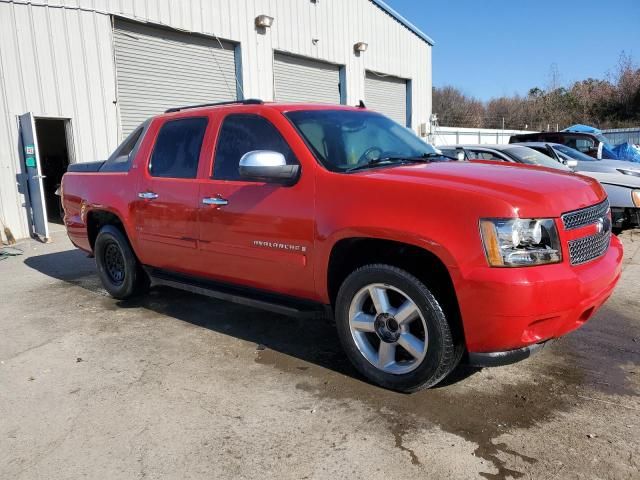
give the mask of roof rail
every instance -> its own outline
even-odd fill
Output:
[[[247,105],[263,104],[264,102],[259,99],[245,99],[243,100],[239,100],[219,102],[193,105],[178,107],[168,109],[163,113],[170,113],[177,112],[183,110],[204,107],[228,105],[238,104]]]

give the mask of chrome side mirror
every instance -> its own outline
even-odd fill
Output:
[[[272,183],[292,183],[297,179],[299,171],[299,165],[287,165],[284,155],[278,152],[263,150],[249,151],[241,157],[239,164],[239,172],[241,177],[245,179],[269,182]]]
[[[578,166],[578,162],[579,161],[571,159],[573,160],[568,160],[564,163],[570,168],[574,168]]]

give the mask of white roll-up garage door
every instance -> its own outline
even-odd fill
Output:
[[[382,75],[367,71],[365,81],[365,103],[368,108],[383,114],[389,117],[401,125],[406,126],[408,122],[407,107],[407,80],[387,75]]]
[[[115,52],[118,96],[123,138],[148,117],[162,112],[168,108],[187,105],[232,100],[237,99],[234,45],[222,43],[223,48],[213,39],[117,19],[114,28]]]
[[[274,100],[281,102],[306,102],[339,104],[341,99],[340,88],[340,67],[336,65],[311,59],[293,56],[280,53],[274,53]]]

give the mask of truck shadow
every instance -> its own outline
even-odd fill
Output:
[[[304,370],[304,361],[362,381],[366,381],[352,366],[342,351],[334,325],[325,319],[300,319],[289,317],[166,287],[154,287],[146,294],[136,299],[120,301],[108,297],[103,300],[103,306],[108,309],[144,309],[157,314],[165,315],[190,324],[254,343],[259,353],[269,350],[289,356],[292,369]],[[46,275],[103,296],[107,296],[96,273],[94,261],[77,249],[25,258],[24,264]],[[462,365],[438,387],[442,387],[461,381],[480,370]]]

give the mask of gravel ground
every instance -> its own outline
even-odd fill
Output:
[[[588,324],[528,360],[509,367],[479,370],[460,367],[442,387],[412,395],[395,394],[365,383],[340,351],[333,327],[321,321],[299,321],[170,289],[157,289],[137,302],[119,302],[107,296],[100,286],[93,261],[71,246],[63,233],[55,233],[51,244],[23,242],[24,255],[0,261],[0,479],[257,478],[344,478],[355,479],[422,478],[522,478],[551,479],[640,478],[640,232],[622,235],[626,247],[624,275],[613,297]]]

